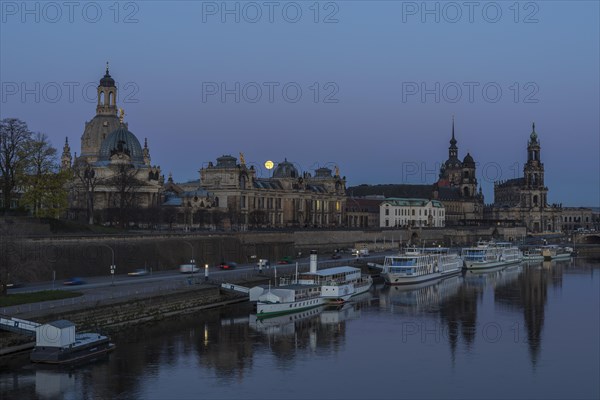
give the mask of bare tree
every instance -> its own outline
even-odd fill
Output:
[[[67,197],[66,184],[69,178],[70,173],[66,171],[59,172],[56,149],[52,147],[46,134],[38,133],[28,142],[27,151],[28,157],[26,163],[25,192],[21,200],[21,204],[29,208],[35,217],[52,217],[57,218],[67,206]]]
[[[5,210],[11,209],[11,202],[14,189],[22,183],[26,166],[28,155],[29,145],[32,135],[25,122],[15,118],[5,118],[0,121],[0,172],[2,176],[2,185],[4,206]]]
[[[115,211],[116,216],[122,228],[126,228],[129,222],[129,218],[131,214],[139,205],[139,190],[143,184],[136,176],[137,170],[132,164],[120,164],[114,167],[114,175],[107,180],[107,185],[114,189],[111,206]]]
[[[73,189],[85,198],[86,213],[88,222],[91,226],[94,222],[94,199],[96,188],[102,183],[102,179],[98,176],[97,176],[95,171],[87,161],[83,159],[77,159],[73,167],[73,174],[77,178]]]

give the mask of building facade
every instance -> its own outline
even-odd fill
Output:
[[[151,165],[150,151],[146,140],[143,147],[124,121],[124,110],[119,113],[117,107],[118,91],[107,67],[106,71],[97,88],[97,101],[96,114],[92,120],[86,123],[81,139],[81,151],[79,156],[72,157],[67,137],[61,159],[61,169],[72,169],[74,178],[71,183],[69,205],[73,217],[79,214],[86,214],[90,224],[93,220],[102,221],[107,217],[101,213],[109,209],[119,209],[123,220],[123,211],[158,206],[161,202],[163,178],[159,167]]]
[[[380,205],[380,227],[408,228],[409,227],[445,227],[445,211],[444,206],[441,201],[436,200],[405,198],[387,198]]]
[[[362,185],[349,188],[348,193],[355,199],[379,196],[383,199],[392,197],[399,198],[438,200],[444,205],[445,225],[449,226],[456,225],[471,225],[481,223],[483,218],[484,198],[476,177],[476,162],[469,153],[460,161],[453,118],[448,158],[441,166],[438,181],[432,185],[397,184],[379,185]],[[355,214],[357,218],[367,216]]]
[[[182,192],[178,197],[183,199],[181,206],[186,207],[194,214],[193,209],[210,209],[210,213],[220,215],[221,225],[235,229],[265,228],[340,227],[345,225],[344,211],[346,206],[345,177],[340,177],[338,168],[334,173],[329,168],[319,168],[313,174],[306,172],[300,173],[294,165],[286,160],[279,163],[273,170],[272,176],[267,178],[258,177],[253,166],[247,167],[242,153],[239,160],[230,155],[224,155],[200,170],[200,180],[193,183],[177,185]],[[167,184],[166,189],[169,194],[172,188]],[[179,202],[172,197],[172,202]]]

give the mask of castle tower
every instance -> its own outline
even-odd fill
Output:
[[[458,158],[458,153],[457,140],[455,139],[454,118],[453,115],[452,122],[452,135],[450,140],[449,153],[449,157],[447,161],[442,165],[440,177],[442,179],[447,180],[450,186],[460,186],[462,183],[462,162]]]
[[[465,198],[471,198],[477,195],[476,165],[474,159],[468,152],[463,161],[461,189],[461,196]]]

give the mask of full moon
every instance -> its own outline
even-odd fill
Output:
[[[264,165],[265,165],[265,167],[269,170],[273,168],[274,164],[272,161],[268,160],[269,161],[266,161]]]

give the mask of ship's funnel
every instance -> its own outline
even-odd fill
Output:
[[[317,251],[315,250],[311,250],[310,255],[310,272],[312,273],[316,273],[317,271]]]

